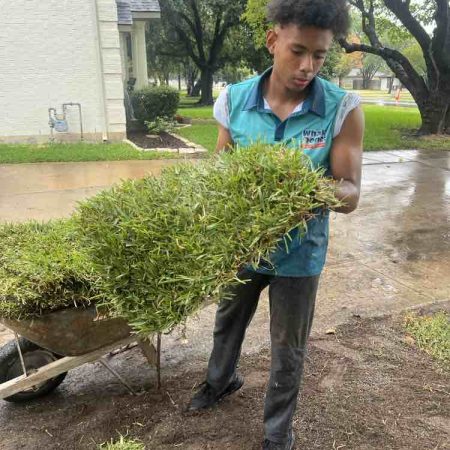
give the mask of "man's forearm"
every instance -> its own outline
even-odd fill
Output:
[[[337,188],[335,194],[336,198],[342,202],[343,206],[334,209],[334,211],[341,213],[347,214],[355,210],[358,204],[360,193],[360,189],[352,181],[342,180],[337,182]]]

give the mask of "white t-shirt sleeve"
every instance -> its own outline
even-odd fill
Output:
[[[229,130],[229,122],[230,124],[228,105],[228,86],[222,90],[214,104],[213,113],[214,118],[224,127]]]
[[[355,108],[360,104],[361,100],[358,94],[352,93],[347,93],[340,105],[337,113],[333,135],[333,139],[334,138],[339,135],[343,124],[348,114]]]

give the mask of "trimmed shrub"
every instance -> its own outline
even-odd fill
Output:
[[[173,132],[176,126],[176,122],[172,121],[162,118],[158,117],[154,122],[145,121],[145,124],[147,128],[147,131],[151,134],[155,134],[159,135],[164,132],[169,132],[167,133]]]
[[[131,98],[135,116],[143,125],[145,121],[153,122],[158,118],[162,118],[168,120],[173,120],[179,105],[179,92],[173,88],[166,86],[150,86],[140,90],[134,91]]]

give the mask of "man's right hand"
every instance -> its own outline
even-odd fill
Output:
[[[218,138],[215,152],[218,153],[222,151],[227,151],[233,146],[233,142],[229,130],[223,126],[219,124],[218,127]]]

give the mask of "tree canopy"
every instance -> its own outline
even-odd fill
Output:
[[[425,134],[434,133],[450,133],[450,9],[448,0],[349,0],[357,19],[361,24],[361,29],[365,39],[358,42],[342,39],[338,41],[347,53],[360,52],[375,55],[383,59],[389,68],[414,97],[420,111],[422,119],[421,133]],[[255,45],[262,45],[264,41],[264,33],[267,26],[266,15],[267,0],[248,0],[244,18],[256,33]],[[374,57],[365,57],[366,61],[371,61]]]
[[[369,43],[350,43],[344,39],[339,42],[347,52],[361,51],[381,57],[396,76],[410,92],[418,105],[422,119],[422,126],[420,131],[424,134],[435,133],[450,133],[450,51],[450,9],[448,0],[433,0],[426,2],[415,0],[349,0],[350,4],[360,13],[362,29]],[[418,44],[412,44],[409,49],[399,49],[398,43],[405,39],[409,41],[413,40]],[[418,57],[417,45],[421,48],[422,58]]]
[[[213,103],[212,90],[214,73],[225,64],[224,47],[227,37],[231,29],[239,24],[239,19],[245,8],[245,0],[236,0],[232,2],[225,0],[165,0],[161,3],[162,17],[169,43],[172,47],[173,54],[180,54],[187,55],[199,69],[201,81],[201,104],[209,104]]]

